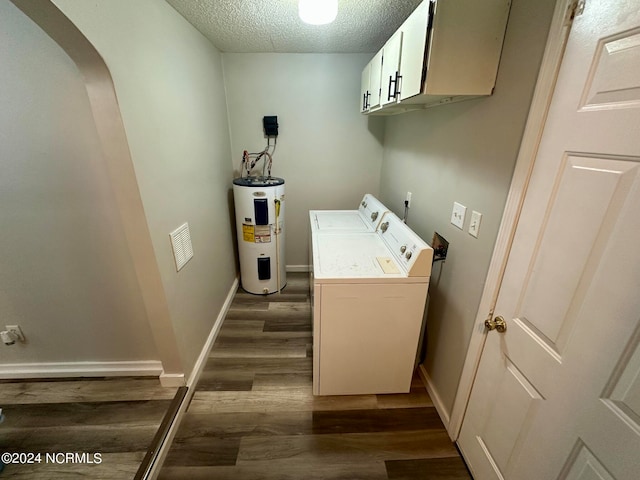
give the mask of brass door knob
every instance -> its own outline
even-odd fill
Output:
[[[486,327],[489,331],[496,330],[500,333],[504,333],[507,328],[507,324],[502,316],[496,316],[494,320],[488,319],[484,321]]]

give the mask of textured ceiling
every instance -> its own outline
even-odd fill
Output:
[[[297,0],[166,0],[173,7],[220,50],[225,52],[332,53],[373,53],[379,50],[387,39],[400,25],[422,0],[338,0],[338,13],[336,21],[329,25],[316,26],[304,24],[298,17]]]

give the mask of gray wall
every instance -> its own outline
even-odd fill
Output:
[[[370,122],[358,111],[361,73],[370,56],[361,54],[236,54],[224,53],[223,57],[232,144],[232,165],[238,175],[243,149],[252,152],[260,151],[266,144],[262,127],[262,116],[277,115],[280,126],[272,173],[286,180],[286,265],[292,268],[309,265],[308,251],[309,209],[355,209],[364,193],[378,193],[382,152],[383,119],[374,119]]]
[[[20,324],[27,338],[27,343],[6,347],[0,344],[0,370],[6,374],[25,367],[37,370],[65,369],[75,362],[134,362],[159,361],[115,200],[110,184],[83,78],[70,58],[38,27],[11,3],[2,0],[0,4],[0,207],[0,329],[9,324]]]
[[[451,410],[510,183],[554,6],[554,0],[537,1],[513,0],[494,96],[387,118],[381,181],[381,199],[397,213],[401,215],[406,192],[411,190],[413,197],[407,224],[429,242],[436,230],[450,242],[449,254],[445,264],[435,264],[431,282],[426,367],[433,388],[447,414]],[[468,207],[463,231],[449,223],[454,200]],[[472,209],[484,214],[477,240],[467,233]]]
[[[155,270],[137,271],[138,242],[132,245],[124,218],[132,218],[126,206],[133,204],[122,197],[119,179],[130,181],[121,171],[114,174],[101,127],[120,118],[102,118],[115,113],[91,103],[98,90],[110,90],[109,78],[83,77],[72,60],[41,29],[8,2],[1,2],[0,143],[3,170],[0,178],[2,267],[0,271],[0,312],[7,324],[20,323],[30,342],[3,351],[0,373],[27,366],[34,372],[45,364],[61,364],[82,373],[83,362],[140,362],[151,360],[156,366],[177,349],[180,361],[172,363],[170,373],[176,374],[176,365],[186,376],[191,372],[236,277],[229,210],[232,173],[228,123],[220,53],[163,0],[84,2],[61,0],[55,2],[103,56],[113,78],[129,145],[118,146],[130,151],[135,172],[134,189],[139,189],[152,244],[142,256],[152,255]],[[183,223],[190,222],[195,258],[176,274],[168,233]],[[149,283],[146,274],[155,275],[160,286],[156,308],[146,300],[149,296],[142,285]],[[158,335],[153,316],[166,311],[171,326]]]
[[[113,77],[144,208],[184,370],[188,374],[192,369],[236,276],[229,212],[229,193],[232,177],[228,124],[220,53],[166,2],[157,0],[111,0],[107,2],[79,2],[75,0],[55,0],[55,4],[76,24],[103,57]],[[195,256],[180,272],[176,272],[168,234],[185,222],[189,222]]]

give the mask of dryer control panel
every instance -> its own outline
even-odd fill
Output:
[[[430,276],[433,257],[433,249],[427,244],[397,216],[391,212],[387,212],[384,216],[381,221],[378,232],[398,263],[406,270],[408,276],[426,277]]]

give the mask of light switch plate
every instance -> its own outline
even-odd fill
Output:
[[[476,211],[472,211],[469,227],[468,231],[470,235],[474,236],[476,239],[478,236],[479,230],[481,222],[482,216],[482,214]]]
[[[466,207],[455,201],[454,204],[451,219],[452,224],[460,229],[463,229],[464,222],[466,211]]]

